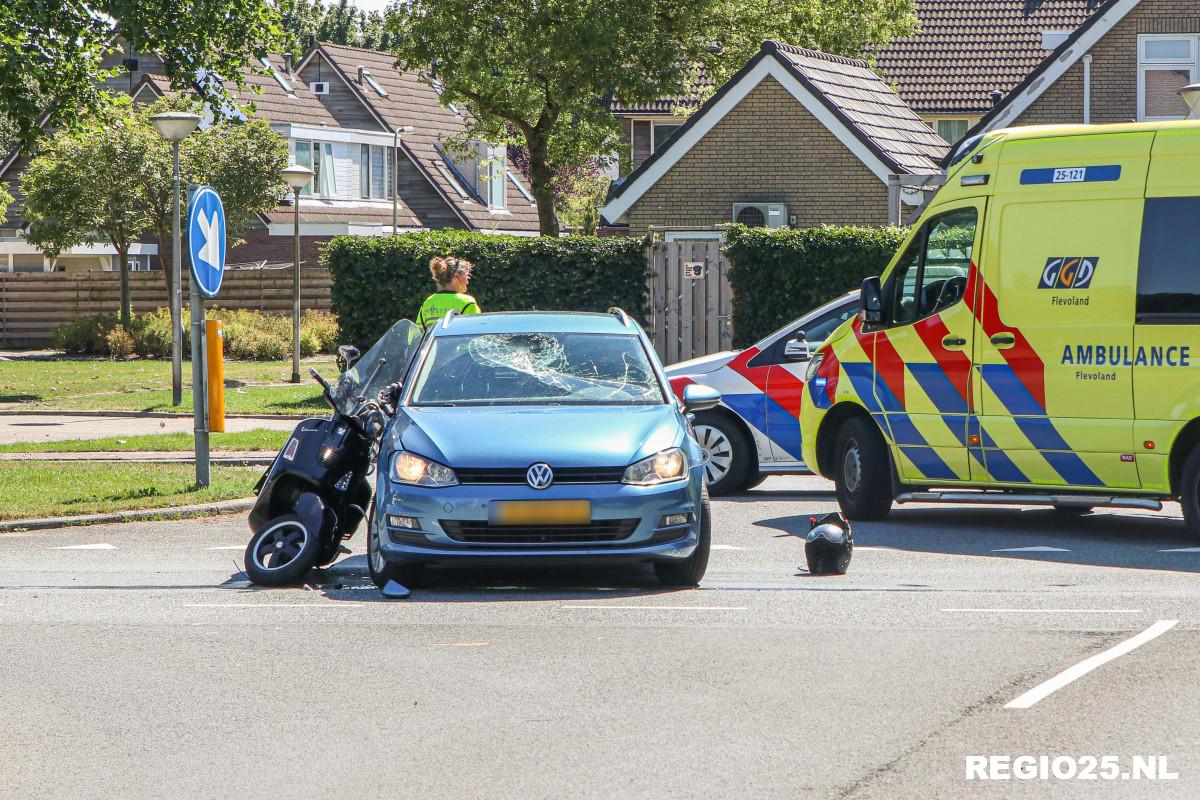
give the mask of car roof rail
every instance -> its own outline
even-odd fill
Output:
[[[623,309],[614,306],[609,308],[606,313],[613,314],[622,322],[625,327],[631,327],[631,321],[628,315]]]
[[[449,325],[452,318],[460,315],[460,311],[457,309],[449,309],[441,320],[441,328],[446,329]]]

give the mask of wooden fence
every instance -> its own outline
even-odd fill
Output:
[[[120,274],[115,272],[94,271],[82,273],[0,273],[0,349],[53,347],[55,330],[71,320],[99,313],[117,313],[120,302]],[[220,294],[209,304],[221,307],[287,313],[292,309],[292,270],[231,270],[225,274]],[[162,271],[130,273],[130,285],[134,312],[144,312],[168,306],[166,285]],[[329,310],[332,279],[327,269],[303,267],[301,277],[301,308]],[[188,277],[184,274],[183,303],[186,321],[188,297]]]

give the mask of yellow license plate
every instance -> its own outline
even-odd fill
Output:
[[[498,501],[489,503],[489,523],[495,525],[518,525],[587,524],[591,523],[591,508],[589,500],[548,500],[544,501]]]

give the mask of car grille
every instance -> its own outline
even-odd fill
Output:
[[[625,467],[553,467],[553,484],[618,483],[623,479]],[[455,468],[455,474],[461,484],[526,484],[527,468]]]
[[[620,541],[630,536],[636,529],[639,519],[595,520],[589,524],[575,525],[548,525],[504,526],[492,525],[485,521],[441,520],[440,525],[447,536],[456,541],[466,543],[511,544],[573,544]]]

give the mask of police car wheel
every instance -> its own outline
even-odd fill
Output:
[[[855,417],[848,420],[838,431],[835,461],[833,467],[835,487],[839,506],[847,519],[866,521],[884,519],[890,510],[893,499],[889,460],[885,445],[874,423],[864,417]]]
[[[1193,448],[1186,461],[1180,479],[1180,502],[1186,527],[1193,538],[1200,538],[1200,445]]]
[[[697,440],[701,447],[707,487],[712,496],[728,495],[743,490],[749,482],[756,466],[752,461],[756,461],[753,444],[737,424],[724,414],[711,412],[700,412],[695,415],[693,426]]]

